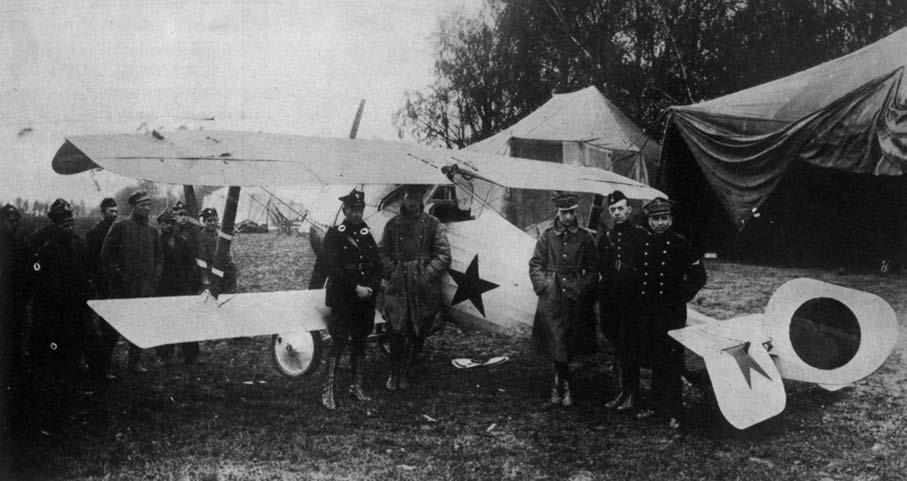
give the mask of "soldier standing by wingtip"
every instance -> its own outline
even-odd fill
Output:
[[[343,223],[330,228],[325,235],[323,243],[323,259],[328,278],[326,289],[326,305],[331,308],[327,327],[332,339],[321,404],[329,410],[336,409],[334,394],[336,371],[346,346],[350,345],[350,394],[359,401],[371,401],[362,388],[362,364],[365,354],[366,339],[374,328],[376,297],[381,280],[380,261],[377,244],[368,226],[362,219],[365,204],[363,191],[354,190],[339,199],[342,203]]]
[[[158,283],[162,274],[163,258],[157,229],[150,225],[149,220],[151,205],[151,198],[144,190],[131,195],[127,201],[134,208],[130,218],[113,225],[104,242],[101,255],[112,298],[129,298],[150,297],[156,295]],[[141,349],[130,342],[129,347],[128,368],[137,373],[144,373],[148,370],[140,364]]]
[[[672,202],[658,196],[644,207],[651,233],[643,248],[642,284],[640,288],[640,321],[643,343],[650,356],[652,373],[652,397],[649,409],[638,412],[636,417],[641,419],[656,415],[667,416],[669,428],[678,429],[682,426],[682,375],[684,364],[684,348],[668,335],[668,331],[685,327],[686,321],[686,305],[706,283],[706,272],[701,258],[696,254],[688,240],[673,230]]]
[[[537,241],[534,253],[529,262],[529,273],[535,293],[539,296],[533,327],[533,339],[538,349],[550,356],[554,364],[554,382],[549,400],[550,405],[572,406],[574,402],[571,387],[572,380],[568,366],[575,352],[577,329],[582,315],[585,297],[590,295],[598,276],[595,243],[591,233],[579,226],[576,215],[577,199],[574,194],[560,194],[552,199],[556,208],[556,217],[552,225],[545,230]]]

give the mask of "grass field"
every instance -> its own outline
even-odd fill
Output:
[[[655,420],[639,421],[601,408],[616,390],[616,380],[607,368],[609,359],[604,353],[587,358],[577,370],[577,405],[571,409],[542,410],[550,377],[547,360],[534,355],[527,340],[450,327],[429,340],[424,360],[416,366],[417,382],[408,393],[389,393],[381,389],[387,362],[376,346],[370,346],[365,385],[375,400],[362,405],[341,394],[339,411],[329,412],[319,407],[320,378],[284,379],[272,369],[264,338],[203,342],[201,364],[186,366],[177,362],[155,365],[147,375],[129,375],[118,370],[119,378],[102,386],[84,384],[68,396],[67,415],[44,434],[37,425],[26,441],[17,447],[18,476],[27,479],[94,479],[229,480],[302,479],[323,480],[394,479],[711,480],[907,480],[907,381],[903,339],[879,373],[835,394],[807,384],[787,383],[788,403],[783,414],[743,432],[728,426],[708,396],[693,388],[684,389],[689,427],[679,435]],[[760,312],[774,289],[788,279],[808,276],[876,293],[893,304],[904,327],[906,277],[837,276],[827,271],[760,267],[709,261],[709,283],[694,301],[702,312],[721,318],[741,313]],[[305,238],[252,235],[237,237],[234,256],[240,271],[240,290],[278,290],[305,287],[312,260]],[[511,362],[492,368],[461,371],[451,367],[450,358],[509,355]],[[117,367],[126,363],[122,343],[117,350]],[[340,381],[346,381],[345,362]]]

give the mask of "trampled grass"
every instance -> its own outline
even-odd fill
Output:
[[[16,448],[17,476],[26,479],[64,479],[259,480],[272,479],[355,480],[489,479],[654,480],[907,479],[907,377],[904,370],[903,343],[878,373],[836,394],[803,383],[787,383],[788,405],[783,414],[741,433],[726,424],[708,394],[686,387],[688,428],[679,435],[657,420],[639,421],[601,407],[615,392],[617,384],[605,353],[587,357],[576,369],[576,406],[571,409],[543,409],[551,374],[547,361],[533,353],[528,340],[463,330],[449,324],[441,334],[430,339],[411,391],[391,394],[382,389],[387,362],[377,346],[370,346],[365,386],[375,401],[357,404],[341,391],[339,411],[329,412],[319,407],[321,371],[311,378],[287,379],[273,371],[264,338],[213,341],[202,343],[202,364],[187,366],[174,362],[153,366],[150,373],[136,376],[117,370],[118,378],[103,385],[80,384],[72,392],[57,394],[66,414],[50,426],[38,412],[27,437]],[[720,318],[761,310],[775,288],[790,278],[808,276],[876,293],[892,303],[904,324],[906,277],[840,276],[819,270],[771,268],[709,261],[709,283],[694,301],[704,313]],[[305,237],[238,236],[234,252],[243,291],[304,288],[312,260]],[[456,357],[484,358],[507,354],[512,361],[496,367],[457,371],[449,362]],[[117,366],[125,364],[125,348],[118,346]],[[348,379],[345,361],[340,384]]]

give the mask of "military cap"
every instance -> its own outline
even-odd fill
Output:
[[[56,224],[61,224],[67,221],[71,221],[74,217],[71,205],[66,201],[58,197],[52,204],[47,214],[48,217]]]
[[[214,217],[218,217],[218,213],[216,209],[214,208],[209,208],[211,207],[203,209],[200,213],[200,217],[204,220],[206,220],[209,218]]]
[[[176,217],[173,211],[169,209],[165,209],[157,218],[157,223],[159,224],[168,223],[172,223],[176,221]]]
[[[670,214],[674,203],[666,198],[661,197],[657,197],[644,206],[644,209],[647,216],[651,216],[659,214]]]
[[[618,190],[612,191],[607,197],[607,207],[613,205],[623,200],[628,200],[624,193]]]
[[[364,192],[353,189],[350,193],[346,195],[339,198],[345,206],[352,207],[365,207]]]
[[[563,193],[556,196],[552,197],[552,201],[553,201],[558,210],[570,210],[578,208],[577,199],[577,195],[570,193]]]
[[[141,202],[146,201],[150,201],[151,198],[146,191],[138,191],[131,195],[128,199],[128,203],[131,205],[136,205]]]
[[[18,209],[14,206],[10,204],[5,204],[0,210],[0,220],[4,221],[21,219],[21,214]]]
[[[421,198],[425,191],[425,187],[421,185],[415,184],[409,184],[404,187],[404,193],[409,195],[413,195],[417,196]]]
[[[102,200],[100,204],[100,208],[101,210],[112,207],[117,207],[117,203],[114,198],[108,197]]]
[[[188,209],[186,205],[181,201],[178,201],[174,204],[172,209],[174,213],[178,213],[184,211],[188,211]]]

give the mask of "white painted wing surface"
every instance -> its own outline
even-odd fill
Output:
[[[216,299],[206,295],[190,296],[97,300],[88,301],[88,305],[126,339],[142,348],[192,341],[266,335],[289,332],[321,330],[326,328],[325,318],[330,310],[324,304],[324,290],[309,290],[232,294],[225,294]]]
[[[154,136],[143,134],[119,134],[70,137],[58,151],[52,163],[54,170],[62,174],[72,174],[100,167],[127,177],[174,184],[262,186],[357,184],[441,184],[450,183],[438,167],[447,163],[449,151],[400,142],[377,140],[346,139],[236,131],[173,131]]]
[[[174,184],[258,186],[384,184],[415,184],[438,185],[451,183],[442,169],[455,166],[470,174],[479,176],[501,186],[526,189],[554,190],[606,194],[618,189],[634,199],[651,199],[664,194],[644,184],[601,169],[474,152],[448,150],[395,141],[331,138],[235,131],[174,131],[156,135],[138,134],[93,135],[68,137],[51,162],[55,171],[62,174],[72,174],[102,168],[127,177]]]

